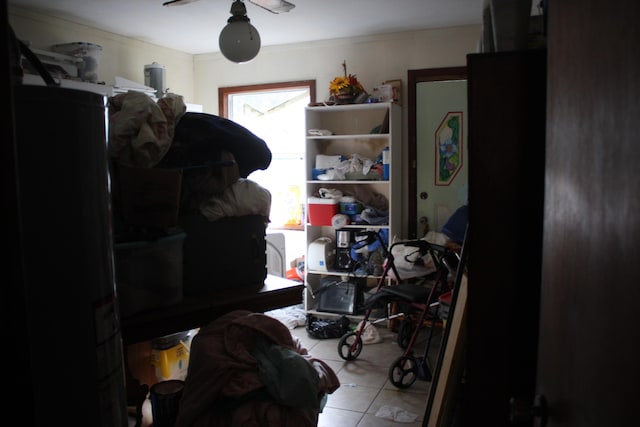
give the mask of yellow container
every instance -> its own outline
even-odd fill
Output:
[[[186,377],[189,361],[190,346],[193,335],[195,335],[195,330],[170,335],[152,340],[151,365],[155,367],[155,374],[158,381],[175,380],[184,380]]]

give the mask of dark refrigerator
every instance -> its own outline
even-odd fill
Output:
[[[15,391],[26,405],[22,425],[75,425],[109,427],[128,426],[123,351],[114,272],[110,193],[107,148],[108,117],[105,96],[90,92],[51,86],[29,86],[17,84],[13,86],[13,151],[13,158],[3,164],[15,167],[15,199],[16,211],[10,210],[18,226],[10,234],[16,252],[11,258],[14,262],[8,296],[14,300],[12,329],[24,355],[17,365],[20,372],[15,374]]]

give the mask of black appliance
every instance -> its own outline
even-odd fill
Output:
[[[69,425],[70,419],[81,420],[84,425],[102,427],[124,427],[128,426],[123,352],[114,274],[113,245],[107,148],[107,114],[105,96],[90,92],[52,86],[30,86],[17,84],[14,88],[15,159],[17,183],[22,280],[25,309],[21,330],[26,336],[26,360],[31,372],[23,372],[24,379],[31,382],[30,396],[21,396],[30,402],[32,422],[24,425]]]
[[[336,247],[335,264],[334,268],[339,271],[350,271],[354,268],[354,263],[350,255],[351,247],[355,241],[354,230],[344,228],[336,230]]]
[[[346,314],[358,314],[361,310],[361,305],[364,300],[364,290],[366,287],[366,278],[349,278],[349,280],[344,280],[339,277],[333,276],[321,279],[321,288],[316,294],[320,294],[317,310],[321,312],[326,312]]]

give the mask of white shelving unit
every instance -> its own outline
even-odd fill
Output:
[[[401,231],[401,213],[394,208],[401,206],[401,107],[393,103],[373,103],[324,106],[306,106],[306,197],[314,197],[320,188],[337,189],[348,195],[358,192],[369,192],[377,197],[383,196],[388,200],[389,210],[388,223],[374,225],[366,224],[360,225],[350,224],[344,227],[355,231],[368,230],[388,229],[390,242]],[[363,158],[375,160],[385,148],[389,147],[389,180],[313,180],[313,173],[317,155],[341,155],[349,159],[356,153]],[[335,250],[336,236],[336,228],[324,225],[311,225],[308,220],[309,206],[307,205],[307,219],[305,227],[307,250],[305,269],[305,287],[304,304],[306,312],[325,318],[345,315],[356,318],[361,317],[357,314],[323,311],[317,311],[321,296],[316,293],[320,289],[322,279],[329,277],[342,278],[346,276],[353,278],[357,276],[352,272],[336,269],[334,265],[328,265],[328,271],[311,269],[309,263],[309,248],[312,242],[321,237],[329,237],[333,243],[331,249]],[[361,281],[366,281],[367,287],[376,286],[379,276],[357,274]],[[329,131],[331,135],[318,136],[310,134],[309,130]]]

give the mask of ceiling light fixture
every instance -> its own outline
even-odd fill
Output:
[[[219,46],[222,53],[226,58],[233,62],[240,63],[246,63],[256,57],[260,49],[261,43],[260,36],[256,28],[251,24],[247,14],[245,4],[240,0],[235,0],[232,5],[230,11],[232,15],[228,20],[226,25],[221,32],[219,38]]]

